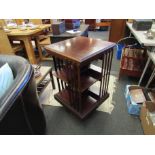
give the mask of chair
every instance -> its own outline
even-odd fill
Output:
[[[9,39],[8,38],[7,34],[5,32],[1,26],[0,29],[0,54],[14,54],[19,51],[23,49],[23,45],[19,44],[11,44]]]
[[[5,20],[4,19],[0,19],[0,26],[6,26]]]
[[[15,19],[15,21],[17,24],[18,25],[22,25],[24,21],[24,19]]]
[[[39,35],[38,39],[34,42],[39,46],[40,46],[41,49],[39,50],[42,51],[44,47],[44,46],[49,45],[51,44],[51,40],[49,36],[48,37],[48,33],[52,32],[51,31],[50,29],[49,32],[45,34]],[[47,23],[43,21],[45,20],[39,19],[29,19],[30,23],[31,21],[32,23],[38,25],[46,23],[44,24],[48,24]],[[40,58],[43,60],[49,60],[49,58],[47,58],[43,57],[42,52],[39,52]],[[51,19],[50,21],[49,19],[50,23],[52,23]]]
[[[0,99],[0,134],[44,134],[45,132],[46,127],[46,123],[43,111],[40,102],[39,104],[38,96],[36,92],[36,85],[34,77],[33,69],[32,67],[27,60],[23,58],[18,56],[8,55],[0,55],[0,67],[7,62],[11,68],[13,72],[14,78],[14,82],[11,87]]]

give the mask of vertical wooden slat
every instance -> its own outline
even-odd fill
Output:
[[[108,75],[108,79],[106,89],[108,90],[109,83],[110,75],[111,68],[113,55],[113,49],[110,49],[109,52],[110,57],[109,55],[110,58],[109,63]]]
[[[56,72],[57,72],[57,67],[56,58],[53,56],[54,67]],[[59,92],[61,91],[60,86],[59,79],[57,77],[57,81]]]
[[[81,96],[81,81],[80,70],[80,66],[77,66],[77,93],[78,91],[77,96],[78,106],[78,110],[81,114],[82,111],[82,107]]]
[[[101,94],[103,87],[103,73],[104,61],[104,54],[101,59],[102,60],[102,64],[101,77],[100,88],[99,95],[101,98],[102,95]]]
[[[58,57],[57,62],[59,71],[61,71],[62,70],[61,61]],[[61,88],[64,89],[63,82],[64,81],[60,80],[61,83],[60,84]]]
[[[106,68],[105,82],[105,86],[103,87],[105,87],[105,91],[104,96],[106,92],[107,94],[107,90],[108,78],[108,71],[109,67],[110,63],[109,65],[110,56],[109,49],[107,52],[107,56],[106,54],[107,58],[107,62],[106,65],[107,63]]]
[[[102,92],[102,97],[104,93],[105,95],[106,90],[105,89],[106,77],[106,73],[107,59],[107,50],[104,55],[104,68],[103,66],[104,70],[104,75],[102,76],[103,80],[103,85],[102,89],[103,87]]]
[[[74,105],[73,104],[73,99],[72,86],[72,80],[70,79],[72,79],[71,75],[72,77],[71,72],[71,62],[67,61],[66,62],[66,67],[65,65],[66,69],[66,75],[68,83],[68,90],[69,96],[70,104],[73,108]]]

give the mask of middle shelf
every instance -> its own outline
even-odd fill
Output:
[[[91,68],[89,68],[85,71],[81,72],[80,79],[81,83],[80,81],[80,92],[82,92],[89,88],[92,85],[96,82],[100,80],[101,80],[102,77],[101,72],[94,70],[92,66],[89,67]],[[70,70],[64,67],[63,68],[59,69],[61,70],[53,71],[53,75],[60,79],[68,84],[70,80],[71,82],[72,78],[76,78],[74,77],[72,77],[70,73],[69,74]]]

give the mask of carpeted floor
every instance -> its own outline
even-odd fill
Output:
[[[115,87],[116,87],[111,100],[115,101],[114,107],[111,113],[107,113],[102,111],[95,111],[86,119],[82,121],[68,111],[63,107],[55,106],[47,106],[47,105],[43,107],[45,113],[47,125],[47,130],[46,134],[57,135],[80,135],[114,135],[138,135],[143,134],[143,130],[142,130],[139,118],[137,117],[132,116],[127,113],[126,101],[124,97],[124,92],[126,84],[136,84],[137,80],[133,78],[129,78],[125,76],[124,76],[119,80],[121,81],[117,81]],[[118,77],[119,66],[119,62],[115,57],[115,53],[113,59],[111,75]],[[107,32],[92,32],[91,31],[90,36],[96,38],[100,38],[104,40],[107,40]],[[100,66],[100,61],[96,61],[93,63],[99,66]],[[49,62],[45,62],[41,63],[45,65],[49,65]]]

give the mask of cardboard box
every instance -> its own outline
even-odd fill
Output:
[[[141,87],[137,85],[127,85],[126,88],[125,95],[127,102],[128,113],[130,114],[139,116],[140,114],[140,112],[141,104],[146,101],[146,99],[144,95],[142,89],[143,91],[143,87]]]
[[[155,122],[154,125],[150,116],[150,113],[155,112],[155,103],[154,103],[150,101],[146,101],[146,103],[145,101],[141,108],[140,117],[141,122],[144,133],[144,134],[149,135],[155,135]]]

